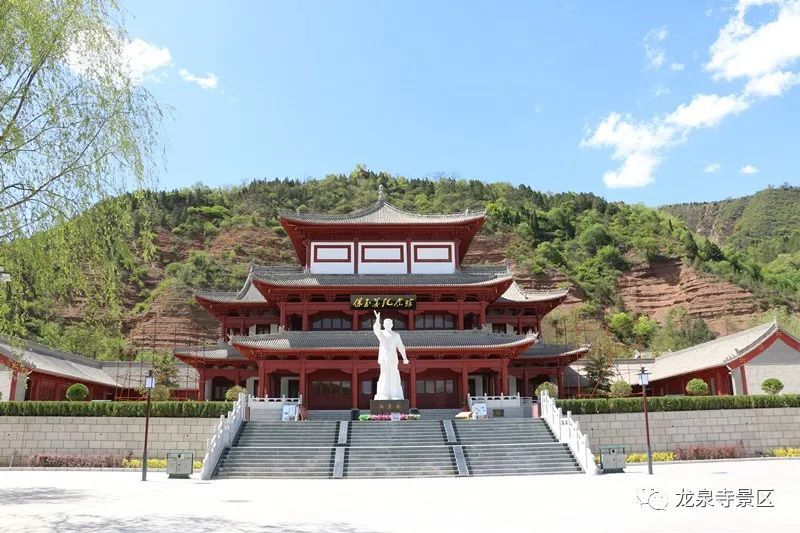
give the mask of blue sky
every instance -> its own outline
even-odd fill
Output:
[[[413,178],[445,173],[463,178],[524,183],[543,191],[591,191],[612,199],[656,205],[674,202],[711,200],[748,194],[772,184],[800,184],[800,73],[800,0],[679,1],[446,2],[417,1],[223,2],[128,0],[126,22],[142,82],[171,113],[166,122],[167,162],[159,186],[169,189],[201,182],[210,185],[230,185],[254,178],[319,177],[332,172],[349,172],[357,164]]]

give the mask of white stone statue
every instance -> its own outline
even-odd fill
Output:
[[[397,351],[401,354],[404,364],[408,363],[405,347],[399,334],[393,331],[393,321],[387,318],[383,322],[383,329],[381,329],[381,314],[374,310],[375,318],[373,330],[380,343],[378,358],[380,373],[374,400],[400,400],[404,399],[402,384],[398,367],[398,360]]]

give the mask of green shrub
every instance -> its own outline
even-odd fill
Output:
[[[694,396],[703,396],[708,395],[709,391],[709,387],[707,383],[703,380],[699,378],[692,378],[687,384],[685,388],[687,394]]]
[[[800,407],[800,394],[784,394],[782,395],[748,395],[726,396],[676,396],[648,397],[648,410],[653,411],[681,411],[725,409]],[[555,404],[565,412],[569,411],[575,414],[622,413],[643,412],[642,397],[632,397],[630,398],[572,399],[557,400]]]
[[[765,393],[773,395],[775,394],[779,394],[784,387],[783,383],[779,379],[775,378],[768,378],[762,382],[761,388]]]
[[[540,396],[542,390],[546,390],[551,398],[557,398],[558,392],[558,387],[554,384],[548,381],[545,381],[536,387],[535,394],[537,398]]]
[[[231,387],[226,391],[225,395],[225,399],[228,401],[234,402],[238,400],[239,393],[244,392],[245,389],[240,386],[236,385]]]
[[[0,416],[80,416],[145,417],[146,402],[142,401],[132,402],[81,402],[59,401],[13,401],[0,403]],[[169,401],[165,402],[153,402],[151,406],[151,416],[158,417],[217,418],[221,415],[226,415],[231,409],[233,405],[229,402],[192,402]]]
[[[629,397],[632,393],[632,387],[627,381],[621,380],[617,380],[611,384],[610,391],[610,396],[617,398]]]
[[[75,383],[67,388],[66,392],[66,396],[67,400],[74,401],[81,401],[85,400],[88,396],[90,391],[87,386],[81,383]]]
[[[168,401],[170,397],[171,391],[166,385],[160,384],[155,386],[151,392],[151,400],[155,402],[161,402]]]

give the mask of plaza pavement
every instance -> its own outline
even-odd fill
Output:
[[[385,532],[515,532],[556,531],[560,532],[707,531],[800,531],[800,460],[772,460],[655,464],[655,475],[649,478],[643,465],[629,466],[626,473],[600,476],[568,475],[521,477],[367,480],[167,480],[165,473],[149,473],[150,481],[143,483],[138,472],[13,471],[0,469],[0,531],[20,532],[41,531],[100,533],[124,531],[200,533],[205,532],[319,532],[342,533]],[[679,492],[697,494],[708,489],[715,498],[729,489],[738,497],[728,500],[729,508],[717,500],[712,507],[677,508]],[[753,507],[737,507],[739,490],[753,489]],[[757,507],[756,492],[772,489],[764,503],[775,507]]]

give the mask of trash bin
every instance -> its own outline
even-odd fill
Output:
[[[177,478],[188,479],[193,472],[193,452],[167,452],[167,466],[166,471],[169,478]]]
[[[602,473],[619,473],[623,472],[626,465],[626,458],[625,447],[621,445],[600,446],[600,465]]]

